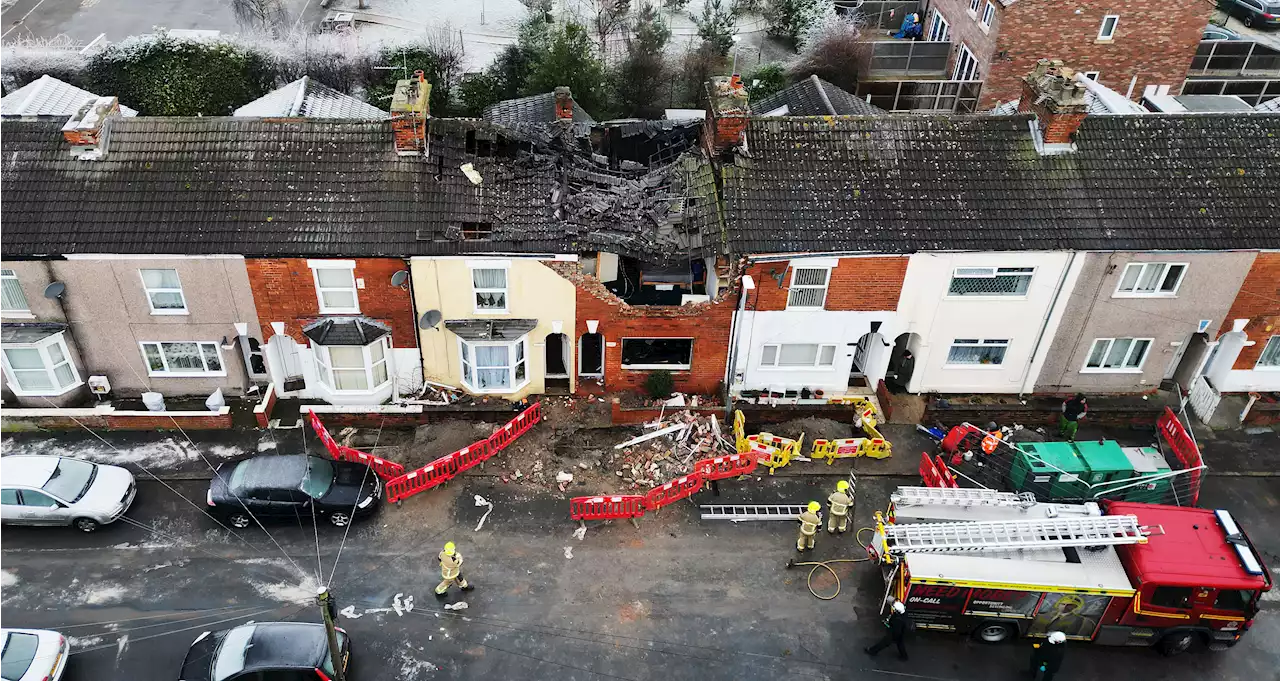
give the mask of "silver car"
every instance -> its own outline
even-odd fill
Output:
[[[7,456],[0,459],[0,521],[7,524],[52,525],[71,525],[84,532],[91,532],[120,518],[128,509],[136,495],[136,484],[133,475],[127,470],[118,466],[100,465],[73,458],[50,456]]]

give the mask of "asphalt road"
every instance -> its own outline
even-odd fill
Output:
[[[326,582],[337,561],[331,584],[341,608],[351,607],[340,623],[353,637],[352,679],[634,679],[727,680],[792,678],[873,679],[886,672],[933,679],[1017,679],[1028,652],[1025,645],[985,646],[949,634],[922,633],[913,640],[911,662],[867,658],[859,649],[879,632],[874,609],[883,585],[876,570],[865,564],[841,564],[841,595],[833,601],[818,601],[806,591],[804,571],[782,569],[793,553],[793,524],[699,521],[694,505],[677,504],[639,523],[592,527],[582,541],[574,539],[563,499],[475,477],[409,500],[352,529],[337,560],[343,530],[304,522],[232,536],[189,504],[203,505],[205,482],[143,482],[129,519],[155,531],[124,523],[89,536],[54,528],[5,528],[0,543],[4,573],[0,612],[6,626],[49,627],[75,637],[68,681],[174,681],[186,648],[201,631],[254,619],[320,620],[310,602],[316,582],[317,542]],[[1166,659],[1150,651],[1073,646],[1061,679],[1271,680],[1280,664],[1280,626],[1273,600],[1243,643],[1228,652]],[[1209,478],[1202,505],[1230,507],[1275,564],[1280,563],[1280,479],[1276,478]],[[817,497],[835,478],[764,478],[723,484],[725,502],[779,503]],[[440,575],[434,557],[445,540],[454,540],[466,557],[464,572],[476,586],[462,611],[446,611],[431,592]],[[856,518],[867,518],[900,480],[862,478]],[[820,537],[818,557],[858,556],[852,540]],[[474,504],[475,493],[496,503],[482,531],[473,531],[485,509]],[[816,588],[832,590],[829,578],[821,578]]]
[[[224,33],[238,33],[242,31],[233,14],[230,0],[168,0],[139,2],[135,0],[14,0],[6,5],[0,16],[4,42],[25,38],[51,38],[64,34],[83,46],[104,32],[106,40],[115,42],[132,35],[151,33],[154,28],[218,30]],[[317,0],[284,0],[291,21],[301,20],[303,26],[314,25],[324,13]]]

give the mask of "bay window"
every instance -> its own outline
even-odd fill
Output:
[[[225,376],[226,372],[217,342],[141,342],[141,346],[149,376]]]
[[[24,344],[8,344],[3,351],[5,373],[10,387],[16,394],[26,396],[55,396],[65,393],[81,384],[80,376],[72,361],[62,333],[56,333],[36,342]]]
[[[333,392],[365,392],[374,391],[386,385],[389,380],[390,372],[387,363],[390,350],[390,336],[384,336],[367,345],[314,345],[314,353],[320,382]]]
[[[513,392],[527,383],[527,336],[512,342],[487,342],[459,340],[460,347],[459,351],[463,384],[474,392]]]

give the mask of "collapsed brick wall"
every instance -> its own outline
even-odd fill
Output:
[[[1234,370],[1253,370],[1269,338],[1273,335],[1280,335],[1280,252],[1259,252],[1219,330],[1219,335],[1231,331],[1234,319],[1249,319],[1244,331],[1255,344],[1242,349],[1233,366]]]

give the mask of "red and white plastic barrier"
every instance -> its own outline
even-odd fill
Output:
[[[954,488],[959,486],[957,482],[941,456],[936,457],[936,462],[926,451],[922,456],[919,472],[925,486],[939,488],[947,487]]]
[[[1201,454],[1196,443],[1171,408],[1166,407],[1165,412],[1157,421],[1157,429],[1185,469],[1190,470],[1189,477],[1189,486],[1192,496],[1190,504],[1194,506],[1198,501],[1203,461]]]
[[[578,497],[571,500],[571,517],[576,520],[602,520],[632,518],[643,517],[645,510],[645,497],[638,495],[615,495],[613,496]]]
[[[314,411],[308,410],[309,423],[332,457],[337,460],[360,463],[370,466],[378,476],[386,482],[404,474],[405,470],[401,464],[368,454],[355,449],[338,444],[324,426],[317,416]]]
[[[575,497],[570,500],[570,517],[575,520],[603,520],[642,517],[645,511],[653,511],[699,492],[708,482],[745,475],[754,471],[758,463],[757,457],[749,453],[727,455],[700,460],[693,464],[693,472],[653,488],[643,495],[606,495],[590,497]]]

